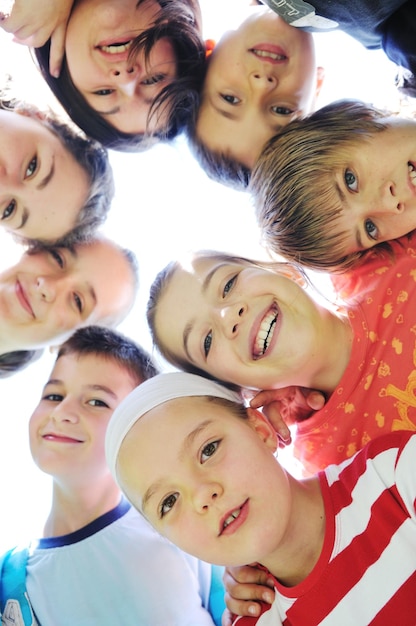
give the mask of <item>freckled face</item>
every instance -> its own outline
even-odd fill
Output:
[[[229,409],[214,405],[203,398],[182,398],[160,405],[139,419],[127,436],[121,447],[118,464],[118,476],[128,496],[156,529],[183,550],[211,563],[235,565],[259,561],[276,549],[288,525],[291,505],[287,476],[281,469],[273,455],[276,443],[274,437],[257,430],[253,424],[231,413]]]
[[[162,294],[156,307],[155,324],[157,342],[165,349],[178,358],[222,380],[251,388],[275,388],[292,385],[308,386],[318,364],[317,344],[323,331],[322,322],[317,305],[299,285],[285,275],[247,264],[221,262],[214,259],[197,259],[187,268],[181,268],[176,271]]]
[[[87,175],[71,154],[66,150],[57,136],[38,119],[8,111],[0,111],[0,226],[23,237],[51,241],[55,241],[65,235],[76,225],[78,215],[87,198],[89,184]]]

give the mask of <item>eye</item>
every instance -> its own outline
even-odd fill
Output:
[[[201,457],[200,459],[202,463],[215,454],[220,444],[220,440],[216,440],[216,441],[211,442],[204,446],[201,452]]]
[[[74,293],[73,296],[76,308],[78,309],[79,313],[82,313],[83,311],[83,303],[81,299],[78,294]]]
[[[293,114],[294,112],[293,110],[287,107],[276,105],[277,106],[272,106],[270,110],[275,114],[277,115],[288,116]]]
[[[226,102],[232,105],[235,105],[240,103],[241,101],[238,97],[228,94],[220,94],[221,98]]]
[[[159,74],[152,76],[141,81],[141,84],[147,86],[156,84],[163,81],[166,77],[166,75],[164,74]]]
[[[58,265],[62,270],[64,267],[64,259],[62,255],[56,250],[58,249],[51,248],[49,251],[50,254],[54,260]]]
[[[233,287],[235,283],[237,278],[237,274],[234,276],[226,282],[226,283],[223,290],[223,297],[224,297],[230,292]]]
[[[101,89],[94,91],[93,94],[99,96],[107,96],[112,94],[116,91],[113,89]]]
[[[203,347],[205,355],[205,357],[207,357],[209,353],[211,347],[212,341],[212,331],[210,331],[206,336],[204,340]]]
[[[371,240],[377,241],[378,237],[378,230],[376,226],[372,220],[371,219],[367,219],[364,224],[365,229],[366,233]]]
[[[38,160],[37,156],[34,156],[28,165],[28,166],[25,173],[25,178],[29,178],[33,176],[37,169],[38,164]]]
[[[174,506],[178,498],[178,493],[173,493],[175,494],[170,494],[168,497],[163,500],[160,506],[160,517],[163,518],[166,514],[170,512]]]
[[[63,396],[59,394],[53,393],[49,393],[51,394],[47,394],[41,399],[53,402],[60,402],[63,400]]]
[[[9,204],[4,210],[2,214],[0,219],[2,220],[6,220],[12,216],[15,211],[17,205],[15,200],[12,200]]]
[[[97,399],[91,399],[93,400],[89,400],[88,403],[89,405],[95,407],[99,407],[110,408],[108,404],[101,400]]]
[[[358,181],[355,175],[351,170],[347,169],[344,174],[344,177],[345,183],[349,190],[354,191],[354,192],[358,191]]]

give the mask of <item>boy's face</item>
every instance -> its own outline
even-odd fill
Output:
[[[0,224],[8,230],[24,237],[55,241],[63,236],[75,226],[78,215],[87,198],[89,185],[86,173],[62,144],[60,140],[41,120],[8,111],[0,111]]]
[[[271,426],[251,410],[251,422],[236,416],[227,408],[214,404],[205,398],[181,398],[160,405],[143,416],[133,427],[122,444],[118,462],[118,475],[128,496],[156,529],[183,550],[213,564],[236,565],[265,560],[278,547],[287,528],[291,506],[288,479],[273,455],[276,448],[276,436]]]
[[[343,210],[336,222],[338,232],[344,231],[349,233],[346,243],[345,254],[373,247],[378,243],[399,237],[416,228],[416,124],[414,120],[408,120],[394,117],[388,120],[388,127],[384,130],[376,133],[367,140],[354,147],[348,148],[348,156],[343,167],[334,175],[334,182]]]
[[[320,332],[318,307],[301,286],[283,274],[248,264],[201,258],[194,260],[190,267],[178,269],[173,275],[161,297],[156,308],[155,325],[156,335],[162,346],[179,358],[218,378],[244,387],[261,389],[297,385],[308,386],[318,360],[316,340]],[[326,354],[320,357],[326,361]]]
[[[252,168],[264,144],[292,119],[305,115],[313,110],[317,89],[317,72],[312,35],[289,25],[272,11],[260,6],[238,29],[225,34],[210,56],[196,128],[197,136],[208,148],[222,153]]]
[[[114,410],[121,401],[137,384],[131,377],[128,371],[110,359],[94,355],[67,354],[57,360],[47,383],[44,388],[41,400],[30,418],[29,427],[30,446],[34,461],[41,470],[63,480],[78,483],[101,478],[108,474],[105,458],[104,448],[105,434],[108,422]]]
[[[10,340],[14,341],[17,347],[28,348],[41,346],[52,340],[61,341],[70,335],[72,330],[90,324],[117,321],[134,300],[135,284],[131,268],[123,254],[115,245],[106,240],[98,240],[88,245],[75,246],[73,252],[65,248],[55,248],[50,251],[43,250],[34,254],[25,253],[17,264],[0,275],[0,318],[2,327],[6,329]]]

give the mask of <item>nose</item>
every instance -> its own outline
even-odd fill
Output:
[[[56,423],[63,422],[77,423],[79,419],[75,404],[73,400],[67,397],[53,405],[51,417]]]
[[[36,292],[40,295],[41,299],[49,303],[54,301],[56,297],[56,288],[55,281],[49,277],[43,276],[38,276],[36,280]]]
[[[404,212],[404,203],[400,201],[397,194],[397,190],[395,185],[393,181],[388,181],[384,183],[381,189],[380,205],[383,211],[396,214]]]
[[[277,86],[277,81],[276,77],[264,71],[255,71],[250,74],[250,84],[253,90],[259,93],[266,93],[273,90]]]
[[[217,503],[223,491],[221,487],[218,483],[205,481],[206,482],[200,482],[196,485],[193,499],[196,510],[200,513],[207,513],[211,507]]]
[[[235,303],[226,307],[222,307],[219,311],[220,322],[226,337],[231,338],[235,337],[243,318],[246,311],[246,306],[241,303]]]
[[[116,80],[119,85],[128,84],[135,80],[140,72],[140,68],[139,64],[135,61],[130,62],[126,61],[116,65],[111,66],[110,71],[110,75]]]

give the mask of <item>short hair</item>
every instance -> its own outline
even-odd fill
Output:
[[[60,347],[57,356],[57,360],[62,356],[75,354],[80,356],[93,355],[113,362],[126,370],[138,385],[159,373],[157,368],[149,353],[131,339],[119,332],[101,326],[93,325],[79,329],[67,340]]]
[[[147,321],[153,342],[157,347],[160,353],[169,363],[186,372],[199,375],[221,383],[233,390],[239,390],[240,387],[232,383],[218,379],[207,372],[195,366],[191,363],[177,356],[163,345],[156,332],[155,321],[158,303],[165,292],[172,278],[177,271],[183,267],[181,261],[172,261],[161,270],[156,276],[150,288],[146,311]],[[270,261],[260,261],[212,250],[201,250],[192,255],[192,260],[201,259],[211,259],[219,262],[232,263],[240,263],[249,265],[253,265],[260,268],[276,270],[280,268],[291,268],[302,276],[305,283],[310,284],[308,277],[302,268],[293,263]]]
[[[133,41],[130,51],[130,58],[134,58],[138,51],[143,49],[147,60],[154,44],[163,37],[169,39],[175,52],[177,67],[177,77],[160,92],[152,104],[147,121],[163,112],[168,112],[168,121],[164,128],[153,132],[137,133],[127,133],[119,130],[107,121],[89,105],[76,87],[70,75],[65,56],[59,78],[52,77],[49,72],[50,40],[43,46],[33,51],[43,77],[60,103],[74,122],[89,136],[95,139],[108,148],[123,151],[138,151],[149,148],[157,140],[168,140],[176,136],[184,127],[195,95],[199,90],[203,79],[205,67],[205,44],[203,39],[197,14],[197,3],[193,0],[163,0],[158,17],[153,24]],[[141,4],[147,0],[138,0]]]
[[[43,124],[58,137],[66,150],[71,154],[87,175],[89,187],[88,195],[78,214],[75,225],[67,234],[51,243],[58,245],[73,244],[88,239],[94,232],[106,219],[114,194],[114,183],[112,171],[107,151],[97,142],[87,138],[77,129],[59,119],[57,115],[50,110],[43,111],[31,104],[19,100],[10,96],[9,91],[10,87],[5,87],[0,93],[0,108],[6,111],[24,114],[37,120]],[[28,239],[15,235],[15,237],[19,242],[28,243]]]
[[[360,145],[376,133],[382,132],[387,126],[385,119],[392,114],[354,100],[342,100],[327,105],[305,118],[291,122],[267,143],[253,170],[249,189],[254,200],[257,219],[265,245],[269,250],[297,263],[316,269],[344,270],[359,263],[369,250],[344,255],[346,232],[333,233],[330,228],[339,218],[342,207],[333,182],[335,173],[348,162],[348,152],[350,148]],[[379,244],[375,247],[385,251],[389,244]]]

